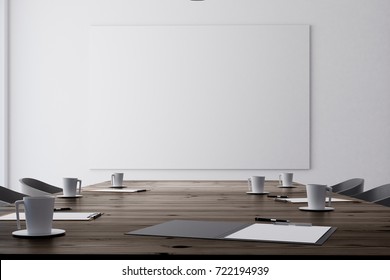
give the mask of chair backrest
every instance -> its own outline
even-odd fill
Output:
[[[63,191],[63,189],[46,183],[32,178],[23,178],[19,180],[22,185],[23,186],[37,190],[42,193],[48,193],[50,194],[59,193]],[[26,192],[29,192],[29,190],[26,190]]]
[[[390,197],[390,184],[385,184],[361,193],[353,195],[355,197],[366,201],[373,202],[384,199]]]
[[[384,206],[390,207],[390,197],[387,198],[378,200],[379,201],[375,201],[375,203],[380,204]]]
[[[15,201],[24,199],[22,198],[28,195],[17,192],[5,187],[1,186],[0,187],[0,201],[1,201],[13,204]]]
[[[345,195],[352,196],[358,193],[359,193],[363,192],[364,186],[364,179],[358,178],[353,178],[335,185],[331,186],[333,192]]]

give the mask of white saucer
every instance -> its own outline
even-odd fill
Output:
[[[59,236],[65,234],[65,230],[61,229],[55,229],[53,228],[50,234],[46,234],[30,235],[27,233],[27,229],[21,230],[16,231],[12,232],[12,235],[18,237],[34,238],[35,237],[50,237]]]
[[[269,194],[269,192],[264,192],[260,193],[249,191],[245,193],[248,193],[246,194],[257,195],[262,195]]]
[[[299,207],[299,210],[306,211],[321,212],[333,211],[336,208],[330,207],[326,207],[323,209],[311,209],[308,207]]]
[[[62,195],[58,195],[57,198],[79,198],[83,196],[83,195],[69,196]]]

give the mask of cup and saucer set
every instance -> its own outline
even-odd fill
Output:
[[[299,210],[303,211],[324,212],[333,211],[334,209],[331,205],[331,200],[332,188],[327,186],[328,185],[312,184],[307,184],[306,187],[308,206],[304,207],[299,207]],[[327,206],[324,204],[326,204],[327,192],[328,194],[328,199]]]
[[[57,198],[78,198],[82,197],[81,192],[81,185],[82,181],[77,178],[63,178],[63,193],[62,195],[58,195]]]
[[[251,176],[248,180],[248,184],[250,191],[247,192],[247,194],[260,195],[270,194],[268,193],[270,192],[265,192],[264,189],[265,176]],[[282,188],[295,188],[295,186],[293,186],[293,173],[281,173],[279,176],[279,187]]]
[[[279,182],[278,187],[281,188],[293,188],[297,187],[293,185],[293,173],[282,173],[280,174],[279,175]]]
[[[124,186],[123,183],[124,173],[115,173],[111,175],[111,184],[110,188],[116,189],[120,189],[127,188],[127,186]]]
[[[17,231],[12,232],[12,235],[16,237],[27,238],[36,238],[51,237],[60,236],[65,234],[65,230],[52,228],[53,215],[54,207],[54,202],[55,198],[51,196],[44,196],[40,197],[24,197],[23,200],[19,200],[15,202],[16,211]],[[26,229],[21,228],[21,220],[26,220]],[[19,207],[23,203],[25,212],[20,212]]]
[[[248,183],[249,191],[245,193],[252,195],[262,195],[269,194],[269,192],[265,192],[264,189],[265,176],[250,176],[252,177],[248,178]]]

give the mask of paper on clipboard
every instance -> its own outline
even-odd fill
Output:
[[[73,220],[86,221],[94,219],[95,219],[103,214],[102,213],[96,212],[54,212],[53,215],[53,220]],[[11,214],[7,214],[0,217],[0,220],[4,221],[9,220],[16,220],[16,213],[9,213]],[[20,214],[20,220],[25,220],[25,213],[23,212],[21,213]]]
[[[289,202],[294,203],[308,203],[308,199],[306,198],[277,198],[277,201]],[[331,200],[332,204],[334,202],[350,202],[354,200],[344,199],[336,198],[332,198]]]
[[[144,192],[147,190],[145,189],[138,189],[120,188],[101,188],[97,189],[89,189],[85,191],[96,192],[101,192],[118,193],[133,193]]]
[[[252,225],[231,234],[224,237],[224,239],[254,240],[277,242],[306,243],[310,243],[314,244],[318,242],[332,227],[326,226],[309,226],[287,225],[263,224],[252,224]]]
[[[252,224],[237,222],[213,221],[172,220],[164,223],[125,233],[131,235],[139,235],[160,236],[179,237],[200,238],[226,240],[236,240],[270,242],[294,243],[305,244],[322,245],[336,229],[335,227],[325,226],[305,226],[289,224],[285,225],[267,224]]]

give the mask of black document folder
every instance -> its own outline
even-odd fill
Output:
[[[131,235],[140,235],[157,236],[178,237],[199,238],[210,239],[233,240],[256,241],[292,243],[311,244],[322,245],[336,229],[335,227],[313,226],[300,226],[292,224],[286,225],[251,223],[212,221],[171,220],[167,222],[125,233]]]

